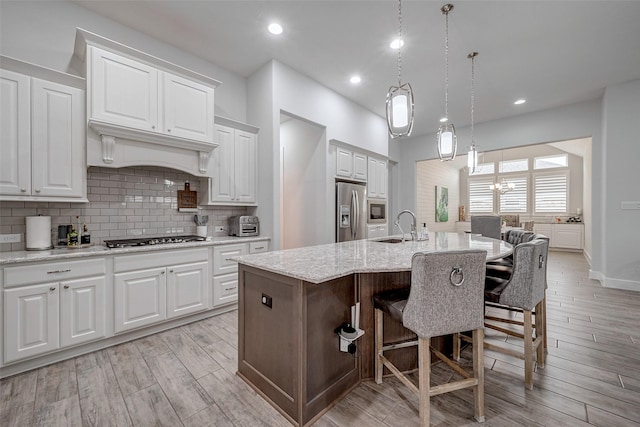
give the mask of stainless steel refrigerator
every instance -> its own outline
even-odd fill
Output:
[[[366,236],[366,185],[346,182],[336,182],[336,242],[364,239]]]

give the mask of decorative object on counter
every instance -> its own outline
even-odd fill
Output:
[[[92,242],[90,242],[91,237],[86,225],[87,224],[83,224],[83,227],[81,237],[81,245],[88,245]]]
[[[386,115],[389,134],[393,138],[404,136],[408,136],[411,134],[414,121],[414,99],[412,89],[409,83],[402,84],[401,73],[401,49],[404,43],[402,36],[402,1],[398,0],[398,37],[397,42],[398,58],[397,62],[398,80],[398,86],[391,86],[387,94],[386,103]],[[394,46],[396,41],[391,45]]]
[[[465,221],[466,216],[465,211],[465,207],[464,205],[460,205],[459,208],[459,212],[458,210],[459,216],[458,221]]]
[[[179,212],[197,212],[197,191],[190,191],[190,184],[187,180],[184,185],[184,190],[177,190],[177,196],[178,208]]]
[[[26,250],[45,250],[53,248],[51,236],[51,216],[43,216],[30,216],[26,217]]]
[[[478,52],[471,52],[468,56],[471,60],[471,132],[471,138],[470,136],[471,144],[470,149],[468,153],[467,161],[467,165],[469,170],[469,174],[475,174],[478,163],[478,154],[474,139],[474,112],[475,90],[475,77],[474,68],[475,58],[478,54]]]
[[[436,222],[448,222],[448,187],[436,186],[436,202]]]
[[[581,223],[582,221],[582,219],[578,216],[574,217],[569,217],[566,222],[569,223]]]
[[[208,215],[196,215],[198,214],[194,215],[194,221],[196,224],[196,235],[200,236],[201,237],[207,237],[207,227],[208,219],[209,219]]]
[[[79,245],[78,232],[75,228],[74,225],[71,225],[68,232],[67,239],[67,246],[70,247],[75,247]]]
[[[437,134],[437,147],[440,160],[447,161],[455,159],[457,148],[457,138],[455,132],[454,124],[449,122],[448,111],[448,50],[449,46],[448,37],[448,13],[453,10],[454,6],[451,4],[446,4],[442,6],[441,10],[445,17],[445,116],[439,120],[442,123],[439,127]]]
[[[67,237],[70,225],[58,225],[58,236],[57,245],[60,246],[67,246],[67,241],[68,243]]]

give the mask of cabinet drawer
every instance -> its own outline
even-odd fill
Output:
[[[167,251],[156,251],[134,255],[123,255],[114,257],[114,273],[127,271],[138,270],[159,267],[164,267],[172,265],[186,264],[201,261],[208,261],[208,249],[204,248],[190,249]]]
[[[256,253],[267,252],[268,250],[269,242],[267,241],[263,241],[259,242],[253,242],[249,243],[249,253],[252,254]]]
[[[103,257],[98,259],[89,259],[74,261],[67,261],[37,264],[32,264],[14,267],[8,267],[4,269],[4,284],[5,288],[17,286],[47,282],[55,282],[70,279],[91,276],[106,275],[106,263]]]
[[[215,277],[213,278],[214,294],[214,305],[219,305],[237,301],[238,295],[238,276],[236,272]]]
[[[239,244],[232,244],[213,247],[213,260],[214,264],[213,273],[214,276],[228,273],[237,273],[237,263],[234,261],[228,260],[228,258],[248,254],[248,243],[241,243]]]

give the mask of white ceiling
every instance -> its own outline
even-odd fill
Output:
[[[454,9],[450,14],[449,107],[451,121],[459,127],[470,123],[470,62],[466,54],[476,50],[476,123],[601,97],[605,86],[640,78],[640,1],[453,1]],[[383,117],[386,93],[390,85],[397,84],[396,53],[389,48],[389,43],[397,34],[397,0],[322,1],[302,0],[292,1],[74,1],[106,17],[208,60],[247,78],[273,57]],[[444,1],[405,1],[403,5],[403,82],[409,82],[414,88],[416,117],[414,136],[434,132],[444,111],[444,17],[439,10]],[[286,28],[279,38],[266,33],[266,25],[275,19]],[[358,87],[348,83],[351,73],[361,73],[362,82]],[[513,101],[521,96],[527,99],[526,105],[514,106]]]

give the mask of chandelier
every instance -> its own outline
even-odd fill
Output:
[[[402,33],[402,5],[401,0],[398,1],[398,55],[397,64],[398,86],[390,86],[386,100],[386,116],[389,133],[392,138],[411,135],[414,121],[414,101],[412,89],[409,83],[402,84],[401,74],[402,70],[402,65],[401,48],[403,44]]]

